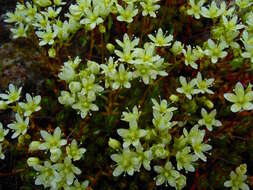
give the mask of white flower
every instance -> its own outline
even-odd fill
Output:
[[[72,108],[78,110],[78,114],[80,114],[82,118],[85,118],[90,111],[98,111],[99,109],[97,105],[92,103],[94,102],[92,101],[95,101],[94,97],[88,97],[79,93],[78,95],[78,99],[72,106]]]
[[[135,49],[135,48],[139,43],[139,38],[134,38],[133,40],[128,36],[129,35],[125,33],[123,37],[123,41],[117,40],[119,39],[116,39],[116,43],[124,50],[125,48],[129,48],[130,51]]]
[[[180,174],[177,170],[175,170],[171,162],[169,160],[163,167],[161,166],[154,166],[154,171],[159,174],[158,175],[155,179],[156,181],[156,185],[158,186],[164,184],[168,184],[172,187],[176,187],[176,179],[179,178]]]
[[[250,1],[252,0],[235,0],[236,5],[239,6],[240,9],[244,9],[251,6],[253,3],[253,2]]]
[[[7,125],[7,127],[11,129],[16,132],[12,135],[11,139],[12,138],[15,138],[19,136],[20,135],[25,135],[29,126],[29,119],[28,117],[24,120],[18,113],[15,115],[16,121],[12,123]]]
[[[156,12],[160,7],[161,6],[157,4],[155,4],[161,0],[146,0],[141,2],[140,3],[140,4],[142,7],[143,8],[142,15],[145,16],[149,15],[154,18],[156,17]]]
[[[201,0],[196,3],[195,0],[189,0],[189,5],[192,7],[188,9],[187,12],[188,15],[193,15],[196,19],[200,19],[201,9],[203,5],[205,2],[205,0]]]
[[[155,43],[155,46],[161,47],[163,46],[167,47],[165,46],[170,46],[171,44],[172,39],[173,41],[173,37],[172,35],[166,36],[166,34],[163,34],[163,32],[161,28],[159,28],[157,33],[156,36],[154,36],[151,34],[148,35],[149,39],[152,40],[153,43]]]
[[[63,0],[54,0],[54,4],[57,6],[65,5],[67,3],[62,1]]]
[[[61,11],[63,9],[60,7],[55,10],[53,7],[49,7],[48,6],[47,11],[41,11],[42,14],[49,18],[53,19],[57,17]]]
[[[169,107],[167,100],[164,99],[159,102],[161,103],[156,102],[158,101],[152,98],[151,100],[153,104],[153,107],[152,105],[153,112],[157,112],[161,114],[164,114],[175,111],[176,110],[178,109],[175,107]]]
[[[196,81],[196,79],[192,79],[189,83],[187,83],[186,78],[182,76],[180,76],[179,80],[182,86],[181,88],[177,88],[176,90],[177,92],[185,94],[188,99],[192,99],[192,95],[197,94],[199,93],[197,89],[195,89]]]
[[[74,160],[75,161],[80,160],[83,155],[86,151],[86,149],[84,148],[79,148],[76,140],[74,139],[69,146],[66,147],[66,151],[69,158]]]
[[[189,134],[185,128],[184,127],[183,132],[186,139],[187,139],[188,143],[190,143],[194,151],[195,155],[199,157],[201,160],[206,161],[207,159],[204,153],[205,153],[213,148],[211,147],[213,146],[203,143],[205,135],[205,130],[199,130],[199,126],[197,125],[196,124],[193,128],[192,127],[190,131]]]
[[[236,168],[235,172],[233,171],[231,171],[230,176],[230,180],[226,181],[225,180],[224,186],[233,190],[250,190],[250,189],[246,182],[247,178],[246,171],[247,173],[247,166],[246,164],[242,164]]]
[[[63,22],[63,23],[59,21],[58,23],[53,25],[54,32],[55,31],[57,32],[57,36],[59,40],[64,41],[68,39],[70,35],[70,26],[68,22],[66,21]]]
[[[95,83],[95,77],[92,73],[89,77],[85,78],[82,79],[82,89],[80,93],[80,94],[85,95],[87,95],[89,99],[94,99],[96,98],[96,94],[103,91],[104,89],[103,87]]]
[[[27,32],[29,28],[29,26],[27,25],[25,25],[22,23],[20,24],[15,28],[12,28],[10,29],[12,33],[13,37],[13,39],[15,39],[23,37],[25,37],[23,38],[27,37]]]
[[[234,89],[232,90],[236,93],[226,93],[224,94],[224,98],[233,103],[234,103],[231,107],[231,111],[234,112],[238,112],[244,110],[252,110],[253,108],[253,103],[251,102],[253,99],[253,90],[252,92],[250,84],[246,90],[245,91],[241,82],[237,82]]]
[[[215,119],[216,113],[217,113],[215,109],[213,110],[209,113],[207,113],[207,112],[203,107],[201,110],[202,119],[201,119],[198,121],[199,125],[203,125],[206,126],[209,131],[212,131],[213,128],[211,127],[214,126],[218,127],[222,125],[222,123],[218,120]]]
[[[121,6],[118,4],[116,4],[117,8],[118,11],[120,15],[116,17],[118,18],[117,19],[118,21],[130,23],[133,22],[133,17],[135,17],[138,13],[138,9],[134,9],[134,4],[128,4],[126,8],[125,9]]]
[[[67,91],[61,91],[61,95],[58,97],[58,101],[62,104],[68,106],[70,106],[74,104],[75,100],[75,96],[72,94],[71,94]]]
[[[223,51],[224,49],[228,47],[228,46],[225,41],[221,41],[219,44],[215,44],[213,40],[211,39],[209,39],[208,42],[208,47],[205,51],[205,54],[211,58],[212,63],[217,63],[218,59],[218,58],[222,58],[226,57],[228,53],[225,51]]]
[[[6,91],[6,95],[5,93],[1,93],[0,95],[0,99],[1,98],[8,101],[5,102],[7,103],[5,104],[9,104],[17,101],[20,99],[20,95],[22,90],[22,87],[18,88],[13,85],[14,84],[9,84],[9,91]]]
[[[140,145],[136,148],[137,159],[138,157],[139,162],[138,171],[140,168],[142,164],[144,168],[148,171],[152,170],[151,169],[150,162],[151,162],[153,158],[152,151],[150,149],[145,151],[144,152],[144,148]]]
[[[54,39],[57,35],[58,30],[57,32],[57,30],[53,31],[51,26],[49,25],[51,24],[47,24],[45,31],[39,31],[35,32],[38,37],[40,38],[40,42],[39,45],[42,46],[49,44],[47,45],[53,45],[54,43]]]
[[[75,178],[74,184],[68,189],[66,190],[86,190],[88,188],[89,182],[90,181],[86,180],[85,181],[81,183],[76,179]]]
[[[131,144],[136,147],[140,144],[140,139],[146,136],[147,132],[147,131],[143,129],[139,129],[136,123],[129,123],[129,129],[118,129],[117,132],[123,139],[124,141],[123,146],[124,148],[128,148]]]
[[[176,56],[182,53],[182,51],[184,47],[185,46],[181,43],[183,42],[177,41],[176,40],[173,44],[171,49],[169,50]]]
[[[204,94],[205,93],[213,94],[215,93],[211,90],[207,88],[211,87],[214,81],[214,79],[212,78],[208,79],[204,79],[203,81],[202,76],[200,72],[198,72],[196,80],[196,86],[198,87],[197,91],[200,93]]]
[[[76,75],[76,73],[75,69],[78,67],[82,60],[77,56],[74,60],[69,60],[65,62],[64,61],[64,66],[61,67],[61,71],[58,75],[58,77],[62,80],[67,81],[65,82],[69,82],[75,79]]]
[[[88,26],[88,29],[92,30],[97,26],[102,23],[103,23],[104,20],[99,16],[99,6],[95,6],[95,9],[94,7],[93,11],[88,8],[85,10],[86,16],[85,18],[80,21],[80,23]]]
[[[138,110],[137,106],[134,106],[131,113],[130,111],[128,112],[123,112],[122,115],[122,119],[120,120],[124,120],[123,121],[131,123],[130,125],[133,126],[133,125],[137,125],[137,122],[141,114],[142,113]]]
[[[55,166],[59,172],[61,176],[65,176],[66,177],[66,181],[67,185],[69,185],[73,184],[73,182],[76,177],[75,175],[79,175],[81,174],[81,170],[77,167],[73,165],[71,159],[69,157],[65,157],[64,159],[64,163],[60,163]]]
[[[128,81],[132,80],[132,72],[125,70],[125,68],[123,64],[120,64],[118,70],[118,71],[113,78],[114,82],[113,81],[112,88],[114,89],[118,89],[123,87],[125,88],[129,88],[131,87],[131,83]]]
[[[152,43],[145,43],[144,46],[144,48],[135,48],[134,53],[134,54],[136,58],[132,63],[137,64],[144,64],[151,66],[155,66],[155,63],[161,60],[163,61],[163,60],[160,56],[156,54],[156,48],[154,44]]]
[[[117,176],[116,177],[122,174],[122,173],[126,173],[131,176],[133,175],[135,170],[137,169],[139,165],[139,161],[134,152],[132,152],[128,149],[123,149],[123,152],[118,154],[113,154],[111,155],[111,159],[117,163],[117,167],[115,168],[113,172],[113,176]]]
[[[222,15],[224,12],[226,8],[226,3],[224,2],[225,3],[221,3],[220,7],[217,7],[216,1],[212,1],[211,6],[210,4],[208,8],[204,7],[201,8],[201,13],[204,17],[213,19],[218,17]]]
[[[60,148],[62,146],[66,145],[67,141],[65,139],[61,139],[61,130],[58,126],[54,131],[53,135],[49,134],[47,131],[43,130],[40,131],[41,136],[45,142],[44,142],[39,145],[39,149],[42,150],[50,150],[54,148]]]
[[[237,24],[238,20],[238,16],[237,15],[233,16],[229,21],[226,16],[221,17],[223,18],[223,24],[225,28],[229,31],[236,31],[241,29],[245,27],[245,26],[241,24]]]
[[[194,172],[195,170],[193,162],[197,161],[198,159],[197,155],[191,154],[191,148],[188,146],[186,147],[182,150],[177,152],[176,155],[177,165],[177,169],[180,170],[184,168],[187,171]]]
[[[23,109],[24,113],[24,116],[28,116],[28,117],[33,113],[39,111],[41,108],[40,104],[41,100],[41,96],[39,95],[34,97],[33,98],[30,94],[26,93],[26,101],[27,101],[26,103],[22,102],[19,102],[19,106]]]
[[[57,181],[58,183],[61,179],[61,177],[57,171],[56,172],[55,165],[52,165],[51,162],[45,160],[44,165],[34,165],[33,168],[38,172],[38,176],[36,177],[35,184],[38,185],[42,185],[46,188],[47,187],[53,186],[51,187],[56,187]]]
[[[183,49],[182,51],[184,55],[185,62],[184,62],[186,66],[190,65],[193,69],[198,69],[198,64],[197,66],[196,62],[198,59],[198,57],[194,54],[190,45],[188,45],[187,48],[187,50]]]

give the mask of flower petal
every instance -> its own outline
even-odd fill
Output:
[[[238,99],[236,95],[232,93],[225,93],[224,96],[225,99],[229,101],[234,103],[237,102],[237,98]]]
[[[114,169],[113,174],[113,176],[117,177],[117,176],[121,175],[124,170],[122,166],[118,166]]]
[[[243,107],[239,104],[233,104],[231,107],[231,111],[233,112],[237,112],[241,110],[242,108]]]
[[[246,110],[253,110],[253,103],[249,102],[243,104],[243,109]]]

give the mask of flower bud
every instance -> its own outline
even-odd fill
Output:
[[[211,101],[207,99],[206,101],[205,99],[205,105],[210,109],[212,109],[214,106],[215,105],[211,102],[213,101]]]
[[[147,131],[146,129],[147,133],[145,137],[144,136],[145,140],[150,140],[155,137],[156,134],[154,130],[152,129],[147,129]]]
[[[178,102],[179,98],[177,95],[172,94],[169,98],[172,102]]]
[[[120,148],[121,145],[120,142],[115,139],[110,138],[108,142],[109,146],[114,149],[116,150]]]
[[[183,47],[182,43],[179,41],[175,41],[171,49],[171,51],[174,55],[178,55],[182,53]]]
[[[25,134],[24,136],[26,140],[32,139],[31,138],[31,136],[29,134]]]
[[[88,60],[87,63],[87,64],[89,71],[90,71],[94,74],[99,74],[100,70],[100,68],[99,64],[93,61]]]
[[[99,30],[101,33],[105,33],[106,31],[106,30],[105,26],[101,24],[100,26],[99,24]]]
[[[8,104],[4,101],[0,100],[0,110],[6,110],[8,108]]]
[[[160,144],[158,144],[156,145],[151,148],[153,153],[155,156],[155,157],[164,159],[165,158],[168,156],[169,156],[169,152],[165,149],[164,145]]]
[[[247,165],[245,164],[241,164],[240,166],[236,168],[236,172],[239,174],[245,174],[247,171]]]
[[[27,162],[28,166],[32,167],[38,165],[40,161],[39,158],[35,157],[31,157],[29,158],[28,158]]]
[[[19,144],[23,144],[25,140],[24,136],[22,135],[21,134],[18,138],[18,142]]]
[[[56,54],[56,50],[53,48],[51,48],[48,50],[48,54],[50,58],[55,58]]]
[[[116,6],[112,6],[111,11],[112,14],[117,14],[118,12],[118,10]]]
[[[73,93],[79,92],[81,90],[81,86],[80,82],[79,82],[74,81],[70,83],[69,86],[70,91]]]
[[[185,9],[187,8],[183,5],[179,7],[179,11],[180,13],[185,14],[187,9]]]
[[[39,149],[40,142],[38,141],[32,141],[30,145],[29,146],[29,151],[34,151]]]
[[[58,148],[52,148],[51,150],[50,148],[51,157],[50,155],[50,160],[54,162],[58,162],[56,161],[61,157],[62,153],[60,149]]]
[[[115,48],[115,46],[113,44],[109,43],[107,43],[106,47],[109,52],[112,53],[114,52]]]
[[[73,97],[72,96],[68,91],[61,91],[61,95],[58,97],[58,101],[62,104],[67,105],[71,105],[75,102],[75,98]]]

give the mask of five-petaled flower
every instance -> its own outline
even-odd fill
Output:
[[[225,99],[233,103],[234,103],[231,107],[231,111],[233,112],[237,112],[245,110],[252,110],[253,108],[253,102],[252,104],[253,98],[253,92],[251,88],[251,87],[250,83],[245,91],[244,88],[241,82],[237,82],[234,89],[233,88],[234,93],[225,93],[224,95]]]

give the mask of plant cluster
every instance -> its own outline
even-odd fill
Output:
[[[228,49],[230,48],[235,56],[242,58],[250,58],[252,64],[252,44],[250,39],[252,39],[252,17],[253,19],[252,11],[250,11],[246,14],[243,14],[243,11],[247,8],[251,6],[252,2],[250,1],[239,0],[234,3],[227,4],[223,0],[219,6],[214,0],[209,6],[204,6],[206,1],[202,0],[197,2],[197,4],[195,0],[190,0],[189,3],[190,8],[186,11],[189,15],[193,15],[196,19],[200,19],[202,15],[203,18],[213,19],[214,25],[211,31],[212,39],[209,39],[204,45],[205,50],[194,53],[200,56],[204,54],[204,55],[211,59],[211,63],[217,63],[218,59],[226,57],[228,54]],[[193,62],[191,64],[186,61],[186,64],[190,64],[193,68],[197,66],[194,63],[199,57],[193,54],[189,53],[191,55],[189,59]],[[240,45],[239,40],[244,44],[244,49]],[[188,51],[190,52],[191,48],[189,47]]]
[[[247,173],[247,166],[246,164],[242,164],[236,168],[235,171],[231,171],[230,176],[230,180],[226,181],[224,184],[224,186],[230,188],[230,187],[234,190],[249,190],[249,187],[246,182],[247,178],[246,171]]]
[[[136,15],[141,12],[143,16],[147,16],[156,17],[156,12],[161,6],[157,4],[160,0],[131,1],[128,0],[124,1],[124,6],[119,4],[117,0],[77,0],[74,4],[69,5],[67,14],[62,12],[63,8],[66,2],[61,0],[45,0],[47,1],[39,0],[35,0],[32,2],[27,2],[24,4],[18,3],[14,12],[7,12],[5,22],[12,23],[16,26],[11,29],[14,39],[29,36],[29,32],[34,31],[39,40],[39,46],[49,46],[48,53],[50,57],[55,57],[57,48],[71,41],[72,38],[77,31],[83,28],[89,31],[95,29],[96,26],[99,26],[101,31],[105,30],[103,24],[110,14],[117,15],[117,20],[121,22],[131,23]]]
[[[44,188],[73,190],[80,189],[86,189],[89,183],[87,180],[81,183],[78,180],[76,175],[81,175],[81,170],[72,163],[81,159],[86,151],[86,148],[79,148],[76,140],[74,138],[71,143],[67,145],[67,140],[61,138],[61,130],[58,126],[54,131],[53,136],[46,131],[42,130],[40,131],[43,141],[32,141],[29,147],[30,151],[39,151],[37,150],[45,151],[46,156],[49,152],[50,159],[45,158],[45,160],[41,160],[37,157],[32,157],[28,158],[27,162],[29,166],[33,168],[37,173],[35,184],[44,186]]]
[[[67,62],[65,62],[58,76],[62,80],[66,81],[70,90],[71,91],[61,91],[61,95],[58,99],[61,104],[68,106],[72,106],[72,108],[78,111],[82,118],[85,118],[87,114],[91,111],[98,111],[98,106],[93,103],[96,99],[96,95],[104,90],[104,88],[98,84],[96,80],[97,76],[100,72],[100,67],[96,62],[90,61],[87,62],[87,68],[81,70],[77,73],[78,66],[81,61],[79,57],[76,57],[74,61],[70,60]]]
[[[132,90],[136,84],[147,86],[155,85],[160,79],[169,78],[171,69],[187,69],[193,73],[189,76],[179,73],[176,79],[175,87],[170,94],[169,100],[165,99],[158,101],[152,96],[151,120],[144,120],[142,110],[143,102],[132,106],[132,111],[123,111],[121,120],[128,123],[128,128],[120,128],[116,130],[122,141],[110,138],[108,144],[112,151],[111,158],[116,163],[112,175],[116,177],[127,174],[131,176],[143,168],[148,171],[154,171],[157,175],[154,179],[157,186],[163,185],[172,187],[176,189],[183,189],[187,184],[187,172],[194,172],[198,166],[198,161],[206,161],[212,147],[206,134],[212,131],[214,127],[222,127],[222,122],[216,118],[220,110],[216,110],[210,98],[217,93],[209,88],[215,87],[216,79],[204,71],[209,67],[219,65],[227,58],[231,57],[233,61],[253,66],[253,19],[252,0],[237,0],[229,3],[212,1],[209,3],[204,0],[189,0],[185,13],[197,19],[206,19],[212,23],[210,37],[203,43],[197,45],[185,44],[159,26],[152,35],[149,31],[146,37],[142,36],[136,37],[130,31],[123,33],[123,39],[115,39],[115,42],[107,43],[106,48],[110,55],[106,60],[94,61],[91,56],[84,62],[79,55],[64,62],[60,69],[58,77],[64,83],[64,89],[60,91],[58,98],[59,103],[75,110],[80,115],[81,119],[92,118],[92,112],[102,113],[103,105],[99,104],[98,99],[103,99],[111,106],[108,96],[112,96],[127,89]],[[159,15],[160,0],[78,0],[70,3],[60,0],[34,0],[33,2],[17,3],[15,11],[6,13],[5,22],[13,24],[11,30],[13,39],[32,36],[38,40],[39,47],[46,49],[49,57],[56,59],[61,48],[68,45],[79,31],[84,31],[93,35],[96,30],[103,35],[106,31],[106,23],[113,24],[113,18],[118,22],[126,23],[127,30],[131,30],[131,24],[141,16],[155,18]],[[52,134],[44,130],[39,131],[43,140],[30,142],[29,150],[33,153],[37,151],[44,151],[44,155],[40,157],[34,156],[28,158],[27,164],[36,171],[35,185],[41,185],[45,188],[70,190],[87,188],[90,183],[86,180],[80,183],[77,177],[82,171],[72,163],[81,160],[86,149],[80,148],[75,138],[69,143],[69,137],[63,138],[61,129],[57,126]],[[6,130],[0,122],[0,158],[4,159],[3,149],[6,136],[11,128],[14,132],[12,138],[19,137],[20,142],[26,133],[29,126],[29,120],[33,113],[41,109],[40,105],[41,97],[26,94],[26,102],[18,102],[21,96],[21,90],[10,84],[7,92],[0,95],[0,110],[12,109],[16,113],[14,122],[8,125]],[[234,88],[234,93],[227,92],[222,95],[227,101],[232,102],[231,111],[237,112],[253,110],[253,94],[251,82],[246,89],[241,82],[237,82]],[[246,165],[242,165],[230,174],[231,180],[225,182],[224,186],[243,190],[250,189],[246,183]],[[174,121],[175,116],[182,114],[182,102],[189,102],[191,109],[184,120]],[[191,110],[199,111],[202,115],[191,120],[192,114]],[[194,105],[201,102],[205,104]]]
[[[8,133],[10,129],[13,133],[11,137],[13,139],[14,139],[18,137],[18,142],[22,144],[24,140],[26,134],[29,127],[29,121],[32,116],[33,113],[38,111],[42,108],[40,106],[41,96],[37,96],[33,97],[28,93],[26,95],[26,101],[24,102],[18,101],[21,99],[22,87],[18,88],[12,84],[9,84],[9,88],[5,93],[1,93],[0,96],[1,100],[0,101],[0,110],[5,110],[9,109],[13,110],[14,113],[15,111],[15,121],[7,125],[7,129],[4,128],[2,123],[0,121],[0,158],[4,160],[5,156],[3,152],[3,145],[5,150],[9,144],[5,143],[5,137]]]
[[[111,154],[111,159],[117,163],[113,173],[114,176],[118,176],[125,172],[129,175],[133,175],[136,172],[140,171],[141,167],[149,171],[150,171],[152,167],[150,166],[151,162],[157,164],[152,169],[159,174],[155,177],[156,185],[163,185],[161,184],[169,185],[177,189],[182,189],[186,184],[186,177],[182,173],[183,171],[188,172],[194,172],[195,170],[196,161],[199,159],[206,161],[205,153],[207,153],[212,147],[204,142],[205,130],[199,130],[200,125],[196,125],[188,132],[185,127],[181,136],[173,138],[172,132],[174,131],[178,122],[176,121],[172,121],[173,113],[178,108],[174,107],[170,107],[166,100],[162,100],[159,102],[152,98],[153,106],[153,117],[152,122],[153,126],[149,127],[141,128],[138,123],[141,114],[136,105],[131,112],[123,112],[122,116],[122,120],[129,123],[129,129],[118,129],[117,132],[119,136],[123,139],[123,143],[122,148],[120,142],[114,139],[110,139],[109,145],[119,153],[115,154]],[[176,160],[176,168],[171,164]]]

